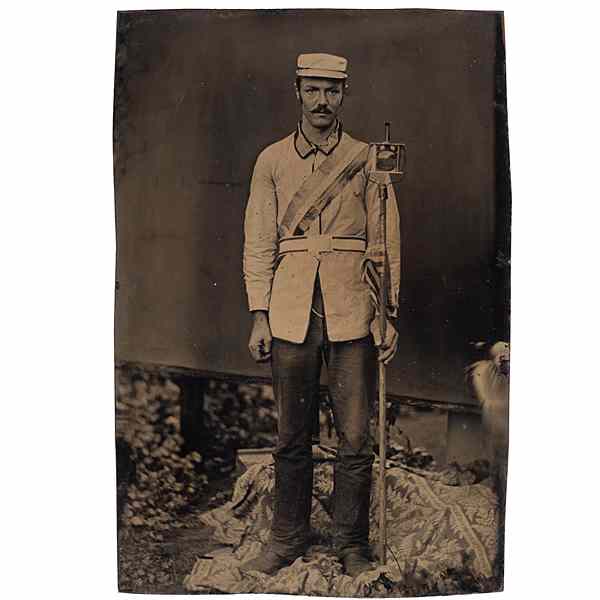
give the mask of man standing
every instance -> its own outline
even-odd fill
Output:
[[[365,259],[382,252],[378,184],[387,184],[387,258],[390,284],[388,314],[391,319],[397,314],[400,273],[399,219],[394,193],[388,178],[371,174],[372,161],[367,144],[357,141],[345,132],[338,117],[346,93],[347,59],[327,54],[305,54],[298,57],[295,92],[303,113],[296,131],[262,151],[255,164],[245,219],[244,273],[249,305],[254,321],[248,348],[256,361],[271,361],[275,397],[278,409],[278,442],[275,452],[275,500],[270,542],[260,555],[241,567],[245,570],[256,570],[272,574],[306,552],[309,537],[313,476],[311,445],[312,426],[322,361],[326,364],[339,447],[334,472],[334,545],[347,573],[354,576],[370,568],[368,539],[370,496],[374,455],[369,430],[369,401],[375,388],[376,358],[387,364],[396,352],[398,335],[389,321],[382,341],[363,268]]]

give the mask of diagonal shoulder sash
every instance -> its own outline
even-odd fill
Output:
[[[287,208],[279,227],[279,237],[293,235],[298,227],[303,231],[307,230],[312,222],[335,197],[340,194],[346,185],[367,162],[369,148],[368,144],[352,140],[348,143],[339,145],[337,149],[308,177],[294,195]]]

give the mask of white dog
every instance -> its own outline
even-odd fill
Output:
[[[490,346],[482,342],[475,344],[478,349],[487,350],[488,358],[474,363],[466,368],[467,380],[475,396],[480,403],[482,414],[482,422],[487,452],[491,462],[492,472],[497,478],[498,492],[504,495],[506,480],[508,453],[509,414],[509,344],[505,342],[498,342]]]

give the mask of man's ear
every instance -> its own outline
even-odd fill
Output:
[[[349,93],[349,87],[348,83],[344,82],[342,89],[343,93],[342,94],[342,100],[346,99],[345,98]]]
[[[299,90],[297,84],[294,84],[294,88],[296,97],[299,102],[301,102],[301,99]]]

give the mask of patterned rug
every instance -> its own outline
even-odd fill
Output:
[[[213,539],[222,544],[222,548],[198,559],[191,572],[185,579],[184,586],[189,592],[264,593],[354,597],[383,597],[404,594],[396,593],[407,579],[426,573],[428,578],[442,578],[449,570],[463,568],[466,560],[474,577],[491,578],[496,550],[496,534],[497,512],[496,498],[490,487],[481,483],[465,483],[469,478],[456,478],[456,473],[420,471],[392,464],[387,468],[388,498],[388,564],[384,567],[377,567],[354,579],[342,573],[342,567],[331,548],[331,526],[330,509],[333,486],[333,461],[316,463],[312,513],[313,543],[307,554],[271,577],[257,572],[241,573],[239,564],[257,555],[268,538],[272,514],[274,471],[272,463],[253,464],[237,481],[231,501],[200,516],[202,523],[213,528]],[[376,546],[378,538],[378,488],[374,484],[371,505],[371,543]],[[374,482],[377,482],[377,460],[374,466]]]

